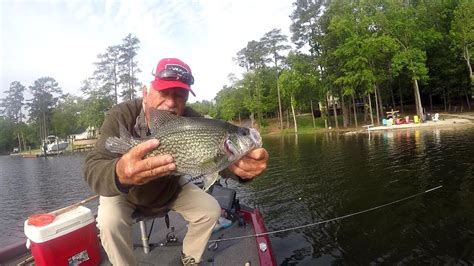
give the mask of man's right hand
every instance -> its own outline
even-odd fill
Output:
[[[144,159],[147,154],[154,149],[159,146],[159,141],[156,139],[152,139],[138,145],[133,148],[119,159],[116,165],[115,170],[119,181],[123,186],[142,185],[161,177],[169,175],[176,167],[173,157],[170,155],[161,155],[151,156]]]

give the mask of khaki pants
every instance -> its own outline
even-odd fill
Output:
[[[189,183],[183,186],[182,190],[175,201],[171,204],[170,208],[181,214],[185,220],[189,222],[187,232],[183,242],[183,253],[187,256],[193,257],[197,262],[201,260],[201,257],[206,247],[212,231],[220,214],[220,208],[218,203],[214,198],[191,183]],[[127,201],[125,196],[122,195],[113,197],[100,197],[97,221],[100,232],[101,241],[110,261],[114,265],[138,265],[133,253],[132,228],[133,220],[131,216],[135,209],[134,205]]]

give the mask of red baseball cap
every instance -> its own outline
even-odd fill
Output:
[[[151,83],[152,89],[159,91],[168,89],[173,88],[180,88],[185,89],[191,92],[195,97],[195,94],[192,90],[190,86],[194,83],[194,79],[190,68],[187,64],[180,60],[176,58],[164,58],[158,62],[154,75],[155,79]]]

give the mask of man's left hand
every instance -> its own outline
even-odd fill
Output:
[[[253,150],[230,166],[229,165],[229,170],[242,179],[246,180],[250,180],[252,179],[264,171],[267,167],[267,163],[269,156],[268,152],[263,148],[258,148]]]

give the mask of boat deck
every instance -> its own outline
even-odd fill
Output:
[[[133,229],[134,252],[137,259],[138,265],[182,265],[181,261],[182,241],[187,230],[187,223],[177,212],[169,211],[170,228],[174,226],[174,233],[178,240],[176,243],[166,243],[166,237],[170,230],[166,226],[164,218],[155,218],[151,236],[150,237],[150,252],[145,254],[142,246],[139,222],[133,225]],[[200,265],[260,265],[260,260],[255,236],[236,240],[224,241],[217,243],[217,248],[213,247],[206,249]],[[211,240],[251,235],[255,234],[251,221],[246,221],[246,226],[239,226],[236,220],[230,227],[214,232],[211,236]],[[9,261],[4,265],[35,265],[33,260],[29,251],[26,254]],[[100,265],[111,265],[104,250],[101,247],[101,261]],[[151,219],[146,221],[148,233],[152,226],[153,220]]]
[[[140,229],[138,223],[133,226],[134,248],[134,252],[139,265],[182,265],[181,261],[182,241],[187,230],[187,224],[183,218],[175,212],[169,212],[170,226],[175,228],[175,234],[178,239],[177,243],[166,243],[166,236],[170,230],[166,226],[164,218],[156,218],[150,239],[151,248],[150,253],[145,254],[142,247],[140,235]],[[215,250],[206,250],[203,256],[201,265],[244,265],[247,263],[260,266],[255,237],[236,240],[219,242]],[[234,222],[231,227],[217,231],[211,235],[211,239],[225,238],[255,234],[252,225],[248,224],[243,227],[239,227],[237,222]],[[101,265],[111,265],[104,252],[102,255],[103,259]],[[146,221],[148,232],[151,228],[152,220]]]

